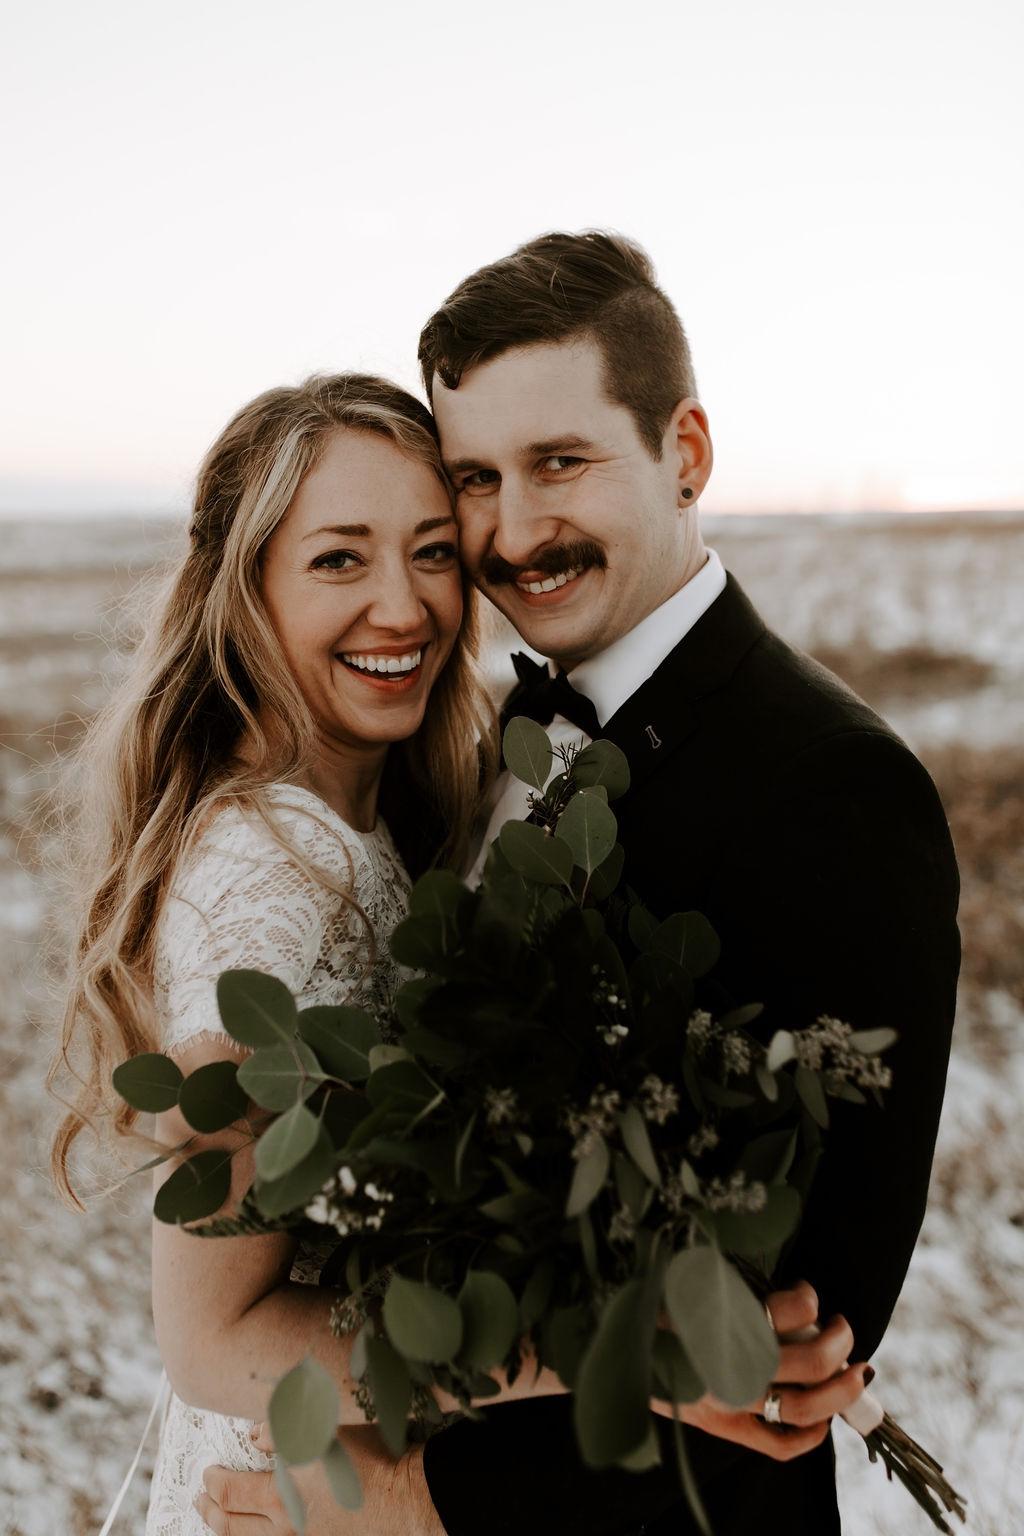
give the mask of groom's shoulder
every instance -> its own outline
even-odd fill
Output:
[[[838,676],[820,662],[766,629],[734,676],[727,709],[736,733],[757,744],[758,774],[764,784],[828,788],[845,782],[860,794],[902,786],[907,791],[934,799],[934,786],[922,764],[892,726]]]

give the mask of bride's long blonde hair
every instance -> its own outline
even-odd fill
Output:
[[[51,1173],[63,1199],[81,1209],[68,1169],[69,1152],[85,1124],[129,1135],[138,1116],[109,1086],[112,1067],[132,1055],[158,1049],[152,999],[154,929],[175,865],[214,804],[232,800],[265,809],[260,791],[272,781],[297,775],[312,760],[316,735],[314,720],[285,661],[261,599],[261,554],[328,437],[339,428],[380,434],[434,470],[447,489],[432,419],[424,405],[396,386],[371,375],[314,376],[298,387],[271,389],[241,409],[211,448],[198,474],[187,552],[172,571],[126,682],[92,723],[70,766],[64,836],[74,838],[71,862],[77,888],[74,943],[59,1045],[46,1084],[67,1109],[51,1144]],[[435,684],[421,730],[390,752],[380,799],[384,816],[397,819],[410,792],[445,832],[437,857],[461,858],[483,786],[494,769],[493,714],[476,671],[477,631],[474,592],[464,579],[465,618],[450,659]],[[67,1070],[78,1086],[70,1101],[53,1089],[58,1075]]]

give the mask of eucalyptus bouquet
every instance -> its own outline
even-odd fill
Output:
[[[555,778],[548,735],[531,720],[513,719],[504,735],[505,764],[533,789],[531,820],[505,824],[475,891],[445,869],[424,875],[390,944],[394,958],[414,972],[385,1018],[351,1007],[298,1007],[284,984],[257,971],[226,971],[217,993],[224,1028],[253,1054],[201,1067],[186,1079],[167,1056],[141,1055],[115,1069],[114,1087],[139,1110],[177,1106],[196,1132],[244,1122],[255,1140],[255,1180],[235,1216],[215,1217],[228,1195],[230,1153],[207,1150],[186,1158],[156,1194],[154,1215],[207,1237],[288,1229],[328,1254],[319,1281],[339,1288],[331,1328],[354,1336],[350,1360],[359,1402],[395,1455],[445,1422],[431,1389],[440,1386],[470,1416],[499,1391],[496,1369],[512,1384],[527,1364],[551,1367],[572,1394],[575,1434],[586,1465],[644,1470],[662,1459],[650,1399],[671,1404],[674,1451],[681,1483],[702,1529],[708,1529],[679,1428],[678,1409],[708,1392],[738,1408],[760,1397],[775,1375],[779,1345],[761,1302],[784,1247],[795,1231],[828,1125],[828,1099],[878,1097],[890,1078],[880,1056],[895,1037],[890,1030],[858,1031],[831,1017],[760,1043],[748,1028],[762,1011],[757,1003],[716,1018],[696,1005],[695,986],[716,964],[720,943],[705,917],[690,911],[658,921],[621,882],[624,860],[611,803],[629,788],[628,763],[610,741],[564,752]],[[280,1493],[300,1531],[303,1505],[287,1467],[321,1458],[338,1502],[358,1508],[359,1482],[336,1432],[340,1405],[331,1375],[308,1359],[278,1382],[268,1410]],[[936,1499],[963,1517],[962,1502],[927,1455],[864,1395],[850,1414],[870,1450],[907,1486],[940,1529],[948,1530]],[[266,1114],[250,1122],[250,1101]]]

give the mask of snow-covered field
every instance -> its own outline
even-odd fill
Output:
[[[1024,519],[838,518],[709,519],[709,538],[775,628],[829,662],[892,720],[930,765],[947,805],[962,864],[965,961],[960,1014],[928,1216],[901,1301],[878,1357],[876,1389],[904,1424],[941,1457],[970,1502],[969,1529],[978,1536],[1019,1536],[1024,1530],[1024,1082],[1024,606]],[[116,672],[124,630],[116,604],[181,532],[152,520],[6,524],[0,527],[0,1141],[6,1165],[0,1234],[0,1536],[93,1536],[131,1458],[160,1373],[148,1310],[148,1190],[130,1185],[81,1216],[59,1207],[46,1180],[47,1143],[57,1111],[41,1089],[54,1015],[39,957],[39,934],[56,894],[40,871],[41,842],[30,812],[60,757]],[[904,1493],[868,1463],[857,1439],[840,1424],[835,1431],[847,1536],[910,1536],[930,1529]],[[146,1455],[116,1531],[141,1532],[150,1455]]]

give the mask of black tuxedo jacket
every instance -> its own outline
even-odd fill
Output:
[[[769,632],[731,576],[724,591],[692,630],[604,728],[632,765],[631,791],[615,805],[627,861],[625,877],[658,916],[694,908],[708,915],[723,943],[714,981],[737,1003],[765,1003],[756,1031],[807,1024],[824,1012],[863,1028],[893,1025],[900,1041],[886,1056],[894,1075],[883,1109],[833,1102],[828,1137],[801,1229],[777,1282],[807,1277],[819,1293],[822,1316],[844,1313],[855,1333],[854,1361],[875,1351],[898,1296],[923,1216],[948,1059],[960,954],[956,917],[959,883],[947,822],[929,775],[890,728],[834,676]],[[487,1407],[482,1422],[459,1422],[427,1443],[424,1466],[431,1495],[449,1536],[690,1536],[696,1529],[679,1489],[668,1420],[657,1420],[663,1464],[647,1472],[590,1471],[575,1449],[568,1395]],[[715,1536],[826,1536],[839,1531],[831,1440],[791,1463],[780,1463],[689,1428],[684,1431]]]

